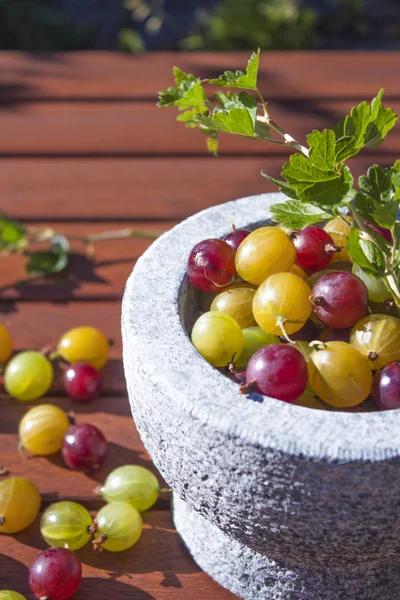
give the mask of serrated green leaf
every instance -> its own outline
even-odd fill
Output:
[[[206,98],[204,90],[201,83],[196,83],[186,91],[182,96],[182,97],[175,102],[175,105],[182,109],[204,106]]]
[[[356,208],[359,213],[364,220],[372,221],[373,217],[372,216],[377,207],[373,199],[362,192],[356,192],[353,201]]]
[[[372,199],[374,203],[378,206],[386,202],[390,202],[393,197],[393,192],[392,175],[390,169],[381,167],[381,166],[375,164],[368,169],[366,176],[361,176],[359,179],[359,184],[360,188],[366,195]]]
[[[197,78],[190,74],[186,74],[177,67],[174,67],[174,74],[177,87],[169,87],[167,90],[159,92],[159,98],[158,107],[178,106],[181,109],[188,109],[194,107],[205,106],[206,97],[204,89],[199,78]]]
[[[376,276],[383,275],[385,271],[385,263],[384,254],[371,242],[360,239],[360,230],[356,228],[352,228],[347,241],[347,250],[353,262],[358,265],[369,274]]]
[[[260,50],[259,48],[258,51],[252,54],[248,62],[246,73],[239,70],[235,72],[227,71],[217,79],[205,80],[206,82],[223,87],[230,87],[257,90],[257,79],[259,66]]]
[[[255,115],[257,112],[257,103],[255,98],[251,95],[246,92],[240,92],[239,94],[232,92],[228,92],[228,94],[220,94],[220,103],[222,100],[223,96],[225,96],[224,100],[220,108],[215,111],[224,110],[227,112],[233,108],[244,108],[248,109],[250,113]]]
[[[343,203],[347,195],[352,189],[353,180],[349,171],[345,169],[340,173],[333,170],[327,171],[316,166],[302,154],[295,154],[290,157],[290,162],[284,165],[282,173],[285,178],[297,194],[300,200],[325,207],[339,205]]]
[[[318,207],[295,200],[291,200],[284,203],[279,203],[271,206],[270,210],[273,220],[279,223],[284,227],[294,230],[299,230],[303,228],[323,221],[327,221],[333,218],[334,214],[323,211]]]
[[[251,112],[246,108],[231,108],[228,112],[220,111],[208,116],[202,116],[202,115],[195,117],[195,121],[202,124],[207,127],[218,131],[252,137],[255,137],[255,112]]]
[[[334,130],[336,138],[336,156],[338,162],[342,162],[356,155],[364,147],[374,147],[380,144],[386,136],[389,131],[393,128],[398,118],[392,109],[383,107],[382,100],[384,91],[382,88],[372,101],[370,105],[364,101],[357,106],[352,108],[350,114],[343,119],[335,126]]]
[[[385,258],[383,252],[371,241],[360,238],[359,243],[360,243],[360,247],[367,259],[373,266],[376,272],[383,274],[385,271]]]
[[[400,172],[400,159],[398,159],[393,166],[393,169],[398,172]]]
[[[341,165],[344,161],[358,153],[358,146],[355,138],[351,136],[344,136],[339,138],[336,142],[335,146],[336,162]]]
[[[297,200],[297,195],[293,188],[291,188],[289,184],[286,182],[278,180],[268,175],[262,171],[261,170],[261,175],[266,179],[278,187],[280,191],[290,198]]]
[[[372,216],[375,223],[382,227],[391,229],[394,225],[396,221],[399,209],[399,201],[392,201],[384,204],[375,210]]]
[[[7,217],[4,214],[0,213],[0,251],[6,250],[8,249],[21,247],[25,244],[26,230],[22,224]]]
[[[191,74],[188,74],[182,71],[179,67],[175,66],[174,68],[173,66],[173,72],[176,85],[185,87],[185,85],[188,90],[192,82],[200,81],[198,79],[198,78]]]
[[[394,194],[393,199],[397,201],[398,200],[400,200],[400,172],[394,171],[391,176],[391,180],[394,190]],[[399,167],[400,169],[400,165],[399,163]]]
[[[177,121],[184,122],[186,127],[191,128],[197,127],[198,124],[195,122],[194,118],[197,114],[201,114],[207,111],[207,107],[198,107],[186,110],[177,116]]]
[[[315,130],[306,137],[310,148],[309,155],[310,160],[315,167],[322,171],[330,172],[334,172],[335,168],[335,143],[336,141],[334,132],[328,129],[322,132]]]

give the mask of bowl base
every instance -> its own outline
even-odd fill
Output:
[[[234,593],[244,600],[398,600],[400,585],[400,563],[360,566],[343,569],[311,569],[290,565],[285,565],[258,553],[234,540],[193,510],[189,505],[174,494],[173,511],[175,527],[198,566],[225,588]]]

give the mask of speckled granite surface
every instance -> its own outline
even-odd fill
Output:
[[[370,565],[367,575],[363,567],[349,565],[341,568],[329,567],[315,568],[285,561],[277,562],[254,551],[223,533],[219,529],[197,513],[185,502],[177,497],[174,500],[174,522],[187,548],[200,567],[214,578],[219,583],[245,600],[395,600],[399,599],[400,571],[398,562],[381,565]]]
[[[267,398],[262,404],[252,402],[239,394],[238,387],[205,362],[192,346],[182,325],[181,316],[190,321],[191,313],[185,307],[188,291],[182,280],[188,255],[194,243],[209,237],[220,237],[229,230],[228,217],[239,227],[267,220],[269,205],[284,198],[277,194],[253,197],[209,209],[192,217],[159,239],[139,261],[127,285],[123,307],[124,364],[132,410],[140,433],[155,463],[175,492],[220,532],[239,542],[242,559],[238,560],[236,550],[227,544],[225,557],[211,573],[206,542],[197,547],[186,529],[185,539],[200,565],[228,587],[232,562],[236,561],[239,581],[247,580],[237,592],[245,598],[330,600],[334,598],[390,600],[400,597],[398,567],[400,544],[400,411],[366,414],[313,411]],[[256,570],[266,569],[279,584],[271,596],[252,596],[251,582]],[[261,564],[254,559],[254,552],[262,555]],[[340,583],[346,573],[350,573],[345,584]]]

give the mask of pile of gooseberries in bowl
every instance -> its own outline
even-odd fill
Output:
[[[195,245],[188,258],[187,275],[190,282],[203,296],[201,304],[206,309],[196,320],[190,332],[192,343],[204,359],[240,384],[241,390],[252,400],[263,402],[266,397],[314,409],[365,412],[400,408],[400,323],[393,300],[383,282],[370,276],[351,261],[345,245],[353,222],[349,216],[337,216],[322,227],[310,226],[298,231],[290,231],[270,224],[252,229],[234,229],[222,239],[206,239]],[[375,228],[386,239],[391,231]]]

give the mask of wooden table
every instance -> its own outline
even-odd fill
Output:
[[[245,65],[248,54],[149,54],[135,58],[104,53],[73,54],[37,57],[18,54],[0,55],[0,208],[28,224],[46,224],[69,234],[89,233],[129,226],[163,230],[200,209],[241,196],[274,189],[259,176],[260,169],[277,176],[286,154],[285,149],[235,137],[222,137],[220,158],[206,156],[203,136],[176,123],[174,110],[156,109],[156,92],[171,84],[171,68],[174,64],[205,77]],[[21,259],[12,257],[0,261],[0,320],[10,327],[17,349],[38,348],[55,341],[67,328],[90,323],[115,340],[111,361],[105,372],[106,388],[105,397],[82,408],[62,396],[59,384],[47,400],[77,413],[78,422],[89,421],[103,430],[110,443],[110,457],[104,469],[90,477],[67,470],[58,456],[22,461],[17,452],[17,425],[27,406],[7,399],[0,399],[0,462],[15,475],[32,477],[41,491],[44,506],[59,499],[75,499],[95,511],[100,504],[91,491],[116,466],[128,463],[151,465],[130,416],[121,363],[120,302],[126,280],[138,256],[147,248],[148,241],[131,239],[99,243],[94,266],[80,255],[73,255],[67,275],[44,281],[26,281]],[[301,138],[312,129],[331,125],[358,101],[371,98],[381,86],[386,86],[386,103],[400,111],[399,53],[263,53],[260,84],[270,102],[270,112],[294,137]],[[142,539],[132,550],[121,554],[96,554],[88,547],[78,553],[84,564],[84,579],[76,600],[122,599],[143,600],[226,600],[235,598],[198,569],[180,542],[172,524],[168,495],[163,494],[155,507],[143,515],[146,524]],[[46,547],[39,533],[38,519],[29,529],[13,537],[0,536],[0,589],[12,588],[32,599],[27,582],[27,569],[42,548]],[[380,151],[369,151],[353,162],[353,172],[359,176],[374,160],[390,165],[399,157],[400,127],[396,128]]]

